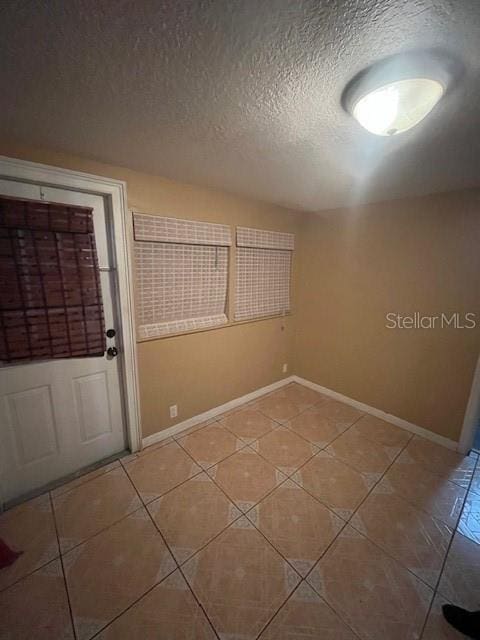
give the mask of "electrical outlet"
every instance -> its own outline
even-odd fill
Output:
[[[285,373],[287,373],[288,369],[288,367],[287,363],[284,363],[282,368],[282,372]]]
[[[169,407],[170,413],[170,418],[176,418],[178,414],[178,410],[177,405],[173,405]]]

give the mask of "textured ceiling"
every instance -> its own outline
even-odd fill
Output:
[[[178,0],[3,0],[0,9],[1,134],[8,140],[52,148],[176,179],[211,186],[300,209],[315,210],[439,191],[480,184],[480,0],[218,0],[193,2]],[[366,132],[341,108],[341,95],[346,84],[358,71],[387,56],[420,48],[438,50],[457,61],[461,71],[444,99],[426,120],[408,133],[392,138],[378,138]]]

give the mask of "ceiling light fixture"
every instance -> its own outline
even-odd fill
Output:
[[[391,136],[407,131],[423,120],[432,110],[446,91],[450,78],[449,65],[443,65],[439,59],[424,53],[413,55],[405,55],[391,58],[359,74],[346,88],[344,98],[344,106],[363,127],[374,134],[382,136]]]

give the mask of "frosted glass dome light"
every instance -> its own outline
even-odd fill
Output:
[[[363,95],[356,100],[351,108],[352,115],[364,128],[374,134],[382,136],[391,136],[408,130],[416,125],[428,115],[444,94],[445,88],[439,81],[429,78],[418,77],[402,79],[385,84]]]

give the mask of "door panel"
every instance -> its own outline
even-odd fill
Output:
[[[58,454],[58,445],[57,432],[52,401],[50,385],[35,388],[6,395],[8,405],[10,424],[15,442],[15,451],[18,464],[23,466]]]
[[[106,376],[104,371],[97,373],[79,377],[73,380],[77,417],[79,424],[81,441],[85,443],[112,431],[111,419],[109,410],[110,406]]]
[[[113,358],[107,356],[63,359],[0,366],[0,436],[3,446],[2,499],[8,501],[95,462],[125,449],[126,445],[121,379],[121,349],[120,356]],[[92,207],[106,329],[118,329],[115,290],[116,283],[112,244],[109,240],[111,225],[103,197],[95,195],[5,180],[0,180],[0,194],[68,204]],[[121,346],[112,339],[107,339],[107,346]]]

